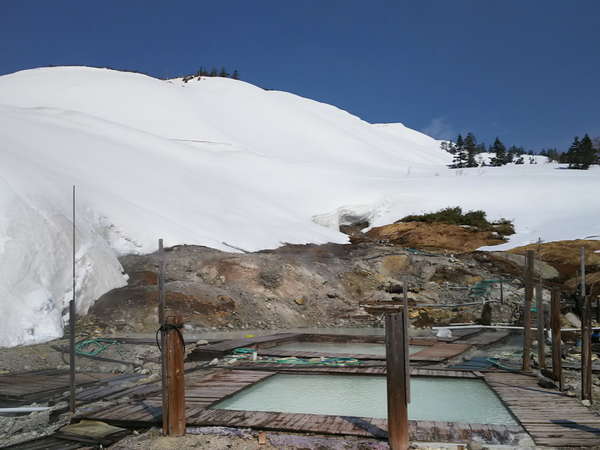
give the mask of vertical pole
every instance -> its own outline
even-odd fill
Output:
[[[501,279],[500,284],[500,301],[502,305],[504,303],[503,286],[503,282]]]
[[[536,298],[537,320],[537,329],[538,351],[538,359],[540,368],[546,368],[545,357],[545,314],[543,300],[543,282],[541,276],[536,287]]]
[[[586,295],[586,281],[585,248],[581,246],[580,251],[580,263],[581,287],[580,287],[582,303],[581,334],[581,343],[582,347],[581,360],[581,374],[582,372],[581,388],[582,400],[592,400],[592,377],[591,346],[591,313],[590,300]]]
[[[168,411],[167,416],[168,420],[167,429],[168,436],[181,436],[185,435],[185,427],[186,423],[185,410],[184,358],[184,344],[182,336],[179,330],[183,324],[181,313],[171,315],[169,313],[165,319],[166,331],[166,348],[168,399]]]
[[[162,417],[163,433],[164,435],[168,434],[168,388],[167,371],[166,348],[166,337],[164,328],[165,324],[165,306],[164,283],[164,258],[163,239],[159,239],[158,244],[159,272],[158,270],[158,310],[160,331],[161,351],[161,376],[162,398]]]
[[[407,404],[410,403],[410,358],[409,343],[410,339],[408,334],[409,330],[408,301],[408,291],[409,287],[408,282],[408,277],[404,277],[403,284],[403,296],[404,340],[404,347],[405,383],[404,381],[406,400]]]
[[[409,448],[407,397],[406,392],[406,370],[405,363],[406,359],[404,354],[406,335],[405,323],[403,310],[397,312],[389,313],[385,317],[386,345],[387,393],[388,439],[391,450],[404,450]]]
[[[70,389],[69,404],[70,410],[73,414],[76,408],[75,403],[75,366],[76,362],[75,357],[75,332],[76,310],[75,301],[76,295],[75,291],[76,287],[75,258],[76,251],[75,222],[75,186],[73,186],[72,193],[72,298],[69,303],[69,349],[70,359],[69,363],[70,375]]]
[[[559,382],[559,386],[561,391],[563,390],[562,362],[561,345],[561,331],[560,308],[560,291],[557,287],[552,290],[551,305],[551,317],[552,339],[552,367],[553,379]]]
[[[525,283],[525,294],[524,317],[524,333],[523,350],[522,371],[530,371],[531,335],[531,306],[533,294],[533,279],[534,257],[534,253],[532,250],[528,250],[526,256]]]

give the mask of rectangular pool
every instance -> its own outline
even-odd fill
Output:
[[[327,375],[304,375],[278,374],[256,384],[213,406],[214,409],[262,411],[383,418],[387,418],[386,377],[377,376]],[[411,382],[411,402],[409,406],[409,420],[419,420],[512,425],[516,423],[510,413],[496,396],[482,380],[472,379],[434,377],[412,377]]]
[[[350,343],[297,341],[284,343],[268,350],[320,352],[331,354],[343,353],[348,354],[364,354],[380,356],[385,356],[386,353],[384,344],[372,343]],[[416,346],[410,345],[408,353],[413,354],[425,348],[424,346]]]

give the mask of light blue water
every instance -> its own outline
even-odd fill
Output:
[[[324,342],[307,342],[302,341],[298,342],[293,342],[285,343],[269,349],[270,350],[300,351],[319,352],[333,354],[337,353],[360,354],[370,354],[380,356],[385,356],[385,345],[374,343],[346,343]],[[420,346],[409,346],[409,353],[412,354],[421,350],[426,347]]]
[[[320,375],[299,375],[277,374],[217,404],[213,408],[220,409],[281,412],[387,418],[386,378],[380,376]],[[411,381],[411,402],[409,406],[409,419],[416,420],[442,421],[493,424],[516,424],[508,411],[483,381],[472,379],[459,379],[436,377],[413,377]]]

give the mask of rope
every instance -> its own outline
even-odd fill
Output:
[[[184,355],[186,350],[185,341],[181,332],[181,328],[183,328],[183,325],[166,324],[162,324],[157,330],[155,336],[157,346],[160,352],[161,351],[162,351],[158,337],[159,334],[162,330],[162,332],[166,332],[170,330],[175,330],[177,333],[180,339],[183,346],[184,351]]]

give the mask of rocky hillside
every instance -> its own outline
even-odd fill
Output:
[[[521,272],[519,258],[508,258],[485,252],[466,253],[456,256],[407,249],[389,244],[366,242],[361,244],[289,245],[273,250],[250,253],[230,253],[199,246],[177,246],[166,250],[166,277],[167,305],[183,313],[187,326],[202,329],[210,328],[241,329],[316,326],[346,326],[377,323],[377,319],[366,312],[362,305],[377,301],[391,301],[401,298],[404,277],[409,281],[409,299],[412,305],[441,304],[458,304],[486,299],[499,301],[491,306],[494,320],[503,321],[512,320],[518,313],[518,304],[522,298],[521,282],[513,276]],[[149,255],[121,257],[121,263],[130,277],[128,286],[113,290],[99,299],[90,310],[85,322],[95,328],[110,332],[148,332],[156,330],[157,304],[157,253]],[[477,320],[481,314],[481,306],[440,309],[412,308],[414,323],[419,326],[461,321]],[[499,285],[490,286],[482,295],[469,295],[479,281],[504,279],[502,304]]]

